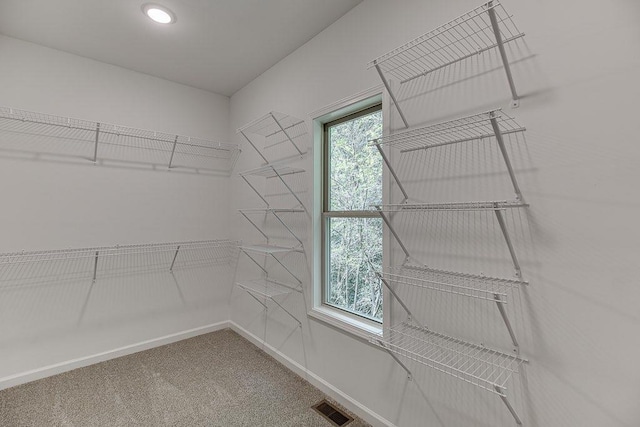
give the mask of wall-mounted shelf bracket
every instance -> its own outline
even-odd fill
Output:
[[[268,279],[262,280],[254,280],[250,281],[236,282],[236,285],[244,290],[268,311],[268,307],[266,301],[268,300],[274,303],[288,315],[295,320],[300,328],[302,325],[300,320],[275,299],[275,297],[287,295],[294,291],[298,291],[298,289],[292,288],[279,282]]]
[[[267,165],[262,167],[240,173],[240,175],[244,180],[269,208],[269,203],[264,197],[247,178],[249,176],[257,176],[267,178],[278,178],[291,195],[298,203],[300,207],[306,211],[304,204],[296,193],[287,182],[284,177],[287,176],[306,172],[304,169],[289,167],[290,166]]]

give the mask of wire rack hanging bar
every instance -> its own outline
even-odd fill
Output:
[[[382,346],[386,351],[429,367],[500,396],[517,423],[521,426],[521,420],[507,399],[507,389],[506,384],[513,374],[518,374],[521,366],[527,360],[518,356],[485,347],[481,345],[468,342],[415,325],[409,322],[404,322],[395,326],[385,329],[383,337],[376,335],[369,340],[373,343]],[[407,366],[402,367],[409,372]]]
[[[506,311],[505,306],[511,296],[512,292],[519,290],[520,285],[527,284],[527,282],[518,280],[490,277],[479,275],[447,271],[418,266],[405,266],[399,267],[391,267],[386,271],[376,273],[382,282],[388,289],[392,290],[392,294],[408,312],[412,316],[391,285],[399,285],[408,286],[456,295],[495,303],[515,348],[519,351],[519,344]]]
[[[393,166],[384,154],[383,147],[396,150],[403,154],[453,144],[483,140],[487,138],[495,138],[499,147],[513,186],[516,199],[522,200],[523,196],[519,186],[506,148],[503,137],[507,135],[526,131],[525,127],[520,126],[513,118],[504,113],[499,108],[489,111],[459,118],[427,126],[396,133],[372,140],[372,144],[383,154],[383,159],[403,193],[405,202],[409,198]]]
[[[302,143],[300,139],[307,133],[305,121],[285,114],[273,111],[245,125],[237,130],[261,156],[265,163],[269,162],[261,149],[259,149],[255,141],[249,135],[258,135],[264,138],[264,149],[268,149],[285,143],[294,148],[296,155],[301,156],[306,153],[306,149],[301,149]]]
[[[409,125],[389,84],[389,79],[393,79],[402,85],[441,69],[492,49],[498,48],[511,93],[514,107],[518,106],[519,97],[516,90],[504,45],[525,36],[518,29],[513,20],[498,0],[494,0],[483,4],[443,25],[371,61],[368,68],[375,68],[390,94],[393,102],[407,128]]]
[[[86,143],[87,150],[91,150],[90,160],[96,163],[99,159],[114,160],[111,155],[104,153],[106,148],[111,153],[118,149],[154,153],[154,161],[166,162],[168,168],[181,167],[190,167],[189,159],[203,158],[213,165],[203,164],[211,169],[230,174],[239,156],[240,150],[236,144],[225,143],[191,137],[146,130],[99,122],[95,122],[4,107],[0,107],[0,131],[47,137],[77,143]],[[117,160],[127,160],[119,154]]]

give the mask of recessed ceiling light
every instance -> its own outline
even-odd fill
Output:
[[[145,4],[142,8],[144,14],[155,22],[162,24],[167,24],[174,23],[176,20],[175,14],[171,11],[165,7],[155,4]]]

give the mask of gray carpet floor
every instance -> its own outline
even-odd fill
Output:
[[[0,391],[0,427],[33,426],[79,426],[209,426],[310,426],[327,427],[332,425],[310,407],[326,397],[320,391],[231,330],[222,330],[72,371],[23,385]],[[356,418],[348,427],[360,427],[369,425]]]

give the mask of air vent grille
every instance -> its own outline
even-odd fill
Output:
[[[312,407],[314,409],[321,415],[333,424],[340,427],[345,426],[350,423],[353,419],[341,411],[325,400],[323,400]]]

